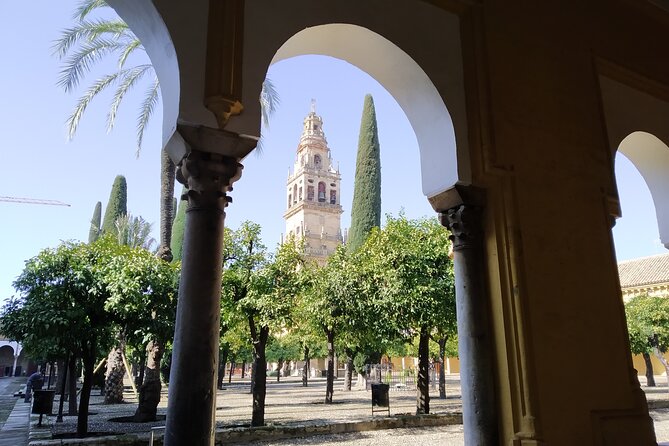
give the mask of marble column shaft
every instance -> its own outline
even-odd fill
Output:
[[[239,177],[242,167],[235,159],[221,155],[192,150],[178,167],[177,179],[188,186],[187,198],[188,204],[183,245],[182,264],[170,379],[165,441],[165,446],[208,446],[214,444],[216,391],[216,376],[218,364],[223,236],[224,232],[225,208],[230,200],[226,193],[231,189],[231,183]]]
[[[441,214],[441,223],[451,231],[456,291],[456,303],[462,399],[463,403],[463,420],[465,435],[465,444],[483,446],[498,444],[498,433],[493,372],[493,355],[486,294],[483,244],[482,211],[480,207],[463,204],[450,209]]]

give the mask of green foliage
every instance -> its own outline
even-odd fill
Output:
[[[97,240],[101,232],[101,211],[102,207],[101,202],[97,202],[91,219],[91,226],[89,232],[88,242],[91,243]]]
[[[368,94],[365,97],[360,128],[353,198],[351,214],[351,226],[349,231],[347,244],[352,251],[356,251],[364,242],[372,228],[380,226],[381,210],[381,178],[380,149],[374,104],[372,96]]]
[[[665,297],[653,297],[645,295],[633,297],[625,306],[631,349],[634,354],[651,353],[655,348],[661,353],[665,353],[669,346],[669,298]]]
[[[402,216],[395,218],[389,217],[384,230],[374,230],[361,250],[361,256],[381,287],[379,313],[388,315],[387,327],[378,327],[383,331],[389,329],[396,332],[399,337],[414,333],[423,325],[430,329],[454,334],[456,330],[454,278],[451,260],[448,255],[450,243],[447,231],[434,219],[409,220]]]
[[[292,335],[290,331],[281,335],[271,337],[268,343],[266,354],[268,361],[273,362],[296,360],[302,359],[303,348],[299,338],[293,335]]]
[[[155,239],[151,236],[152,224],[143,219],[141,216],[136,217],[129,214],[125,214],[118,217],[115,223],[117,241],[119,245],[124,245],[136,248],[143,248],[148,251],[152,250],[156,243]]]
[[[142,64],[126,67],[127,62],[137,53],[144,53],[144,49],[139,40],[124,22],[117,18],[111,19],[103,16],[95,19],[88,18],[95,12],[109,8],[105,1],[99,0],[85,0],[80,3],[74,16],[75,23],[73,27],[65,30],[53,46],[54,53],[64,64],[57,83],[67,92],[74,91],[95,65],[106,59],[115,59],[117,67],[115,71],[94,81],[79,99],[67,122],[69,138],[73,137],[84,113],[90,103],[104,91],[114,88],[110,109],[107,115],[107,126],[108,132],[113,128],[119,107],[129,92],[142,82],[144,78],[149,78],[149,82],[145,82],[145,93],[138,112],[136,129],[137,135],[137,154],[141,150],[145,129],[160,99],[158,79],[151,64]]]
[[[121,175],[117,175],[114,181],[110,194],[109,200],[106,208],[102,225],[102,233],[117,234],[117,229],[115,223],[118,218],[127,214],[127,185],[125,177]]]
[[[111,321],[104,309],[104,303],[110,295],[101,281],[99,272],[96,268],[97,262],[107,258],[105,251],[98,243],[88,244],[65,242],[57,248],[44,250],[35,257],[27,261],[24,270],[13,284],[20,296],[9,301],[2,310],[2,323],[4,335],[23,343],[27,353],[33,357],[49,359],[61,358],[71,352],[79,356],[93,345],[96,349],[108,341]]]
[[[180,200],[177,209],[176,205],[174,208],[178,210],[175,215],[172,231],[171,242],[171,249],[174,260],[181,260],[182,258],[183,243],[185,227],[186,211],[188,204],[187,200]],[[186,193],[187,189],[183,187],[181,195],[182,197]]]
[[[139,351],[150,339],[158,340],[163,344],[169,340],[173,333],[175,321],[178,287],[179,264],[165,262],[145,249],[126,245],[116,245],[110,238],[106,238],[107,248],[111,254],[104,264],[99,265],[100,277],[110,297],[105,302],[105,309],[126,335],[129,343]]]

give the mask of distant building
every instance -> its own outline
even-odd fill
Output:
[[[23,352],[22,346],[19,342],[10,340],[0,334],[0,377],[13,376],[20,376],[32,373],[36,370],[36,364],[28,358],[27,358]]]
[[[341,226],[341,215],[343,211],[340,202],[340,186],[341,176],[339,170],[335,168],[323,129],[323,119],[315,113],[315,104],[312,100],[311,110],[304,120],[303,130],[298,144],[294,166],[287,179],[287,209],[284,215],[287,237],[303,238],[305,242],[305,252],[308,259],[314,261],[322,267],[328,258],[343,241]]]
[[[664,296],[669,297],[669,253],[623,261],[618,264],[618,268],[623,299],[626,302],[636,296],[642,295],[657,296]],[[646,366],[642,355],[633,355],[633,366],[638,372],[639,377],[643,377],[646,370]],[[665,374],[664,367],[661,363],[653,354],[650,355],[653,367],[654,375]]]
[[[627,301],[635,296],[645,294],[652,296],[669,295],[669,253],[623,261],[618,264],[618,268],[623,299]]]

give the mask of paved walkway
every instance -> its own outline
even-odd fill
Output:
[[[0,446],[24,446],[28,444],[29,421],[30,404],[24,402],[24,398],[14,397],[13,394],[25,381],[24,377],[20,378],[4,378],[0,379],[0,406],[5,407],[10,407],[13,403],[13,408],[9,414],[0,431]]]
[[[25,402],[21,399],[17,399],[14,409],[0,431],[0,446],[24,446],[28,444],[28,435],[30,415],[30,404]]]

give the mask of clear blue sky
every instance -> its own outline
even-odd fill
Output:
[[[0,75],[0,126],[3,137],[2,149],[3,172],[0,176],[0,195],[60,200],[69,203],[70,208],[0,202],[1,229],[0,234],[0,302],[13,294],[12,282],[21,271],[25,260],[35,255],[43,248],[56,246],[61,240],[86,240],[95,203],[101,200],[105,206],[114,177],[122,173],[128,180],[128,207],[130,212],[154,223],[154,233],[157,239],[159,205],[160,113],[156,115],[145,139],[144,148],[139,158],[135,157],[134,119],[141,92],[121,107],[116,128],[110,133],[105,132],[105,117],[110,97],[100,97],[89,109],[74,140],[67,142],[64,123],[78,95],[67,95],[56,86],[60,63],[51,54],[51,46],[61,30],[71,25],[71,14],[77,2],[71,0],[55,2],[40,0],[31,3],[5,2],[0,3],[0,15],[6,18],[0,31],[5,63]],[[283,61],[271,67],[269,74],[281,97],[281,104],[265,134],[264,152],[259,155],[251,154],[244,162],[244,174],[232,191],[233,203],[228,209],[226,224],[234,229],[246,218],[262,225],[264,241],[270,248],[275,245],[284,231],[285,183],[288,169],[292,164],[304,116],[308,113],[312,97],[317,100],[317,113],[324,118],[324,128],[335,162],[339,162],[342,175],[342,228],[349,227],[355,157],[360,117],[364,95],[371,92],[375,100],[382,157],[382,212],[397,214],[402,208],[410,218],[434,214],[421,192],[418,152],[415,136],[401,109],[383,88],[366,74],[344,62],[320,56],[307,56]],[[618,156],[617,172],[624,215],[613,231],[619,260],[665,252],[659,243],[652,201],[643,180],[627,160]],[[106,65],[100,71],[110,71],[114,66]]]

